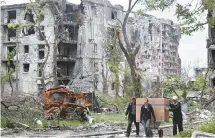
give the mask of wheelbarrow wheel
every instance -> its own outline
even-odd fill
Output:
[[[163,130],[161,129],[159,129],[158,132],[159,137],[163,137]]]

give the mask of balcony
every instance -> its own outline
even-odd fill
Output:
[[[66,62],[75,62],[77,58],[75,57],[77,56],[73,56],[61,55],[57,55],[57,61]]]
[[[66,25],[70,25],[77,26],[75,25],[80,24],[80,20],[81,21],[78,17],[77,13],[66,13],[68,14],[64,14],[63,19],[64,24]]]
[[[72,33],[70,35],[68,31],[64,31],[66,32],[60,36],[60,38],[62,41],[61,40],[62,43],[73,44],[77,44],[78,40],[78,34],[74,33],[76,34]]]

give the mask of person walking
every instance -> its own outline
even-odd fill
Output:
[[[140,118],[141,123],[143,124],[146,137],[152,137],[153,135],[153,134],[150,128],[151,118],[152,115],[155,123],[156,121],[156,120],[154,112],[152,105],[148,103],[148,98],[147,98],[145,99],[144,100],[144,105],[141,107]]]
[[[140,123],[136,122],[136,98],[132,98],[131,102],[129,103],[125,114],[126,117],[126,119],[128,114],[128,125],[127,130],[126,137],[129,137],[130,136],[132,123],[134,122],[134,123],[136,127],[136,135],[138,138],[139,134],[139,124]]]
[[[169,104],[170,107],[170,111],[174,112],[173,113],[173,135],[177,135],[177,127],[178,125],[179,132],[183,131],[183,120],[181,108],[181,104],[182,103],[178,102],[178,98],[177,96],[173,96],[173,102]]]

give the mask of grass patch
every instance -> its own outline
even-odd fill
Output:
[[[125,115],[117,114],[95,114],[94,116],[93,114],[94,121],[98,123],[98,122],[102,122],[117,121],[125,121],[128,119],[125,119]]]
[[[48,128],[49,126],[53,126],[70,127],[87,126],[94,125],[92,124],[103,122],[107,122],[112,121],[110,122],[118,121],[118,122],[122,121],[126,121],[125,117],[124,115],[116,114],[92,114],[91,117],[93,117],[94,123],[90,124],[87,122],[83,122],[75,120],[64,120],[50,121],[42,120],[42,126],[35,124],[31,123],[33,124],[26,123],[28,125],[32,128]],[[13,128],[15,127],[10,119],[11,118],[8,118],[1,116],[1,128]],[[22,122],[24,123],[26,122]]]
[[[83,122],[75,120],[68,120],[70,121],[66,120],[60,120],[59,123],[60,126],[64,126],[77,127],[79,126],[88,124],[88,122]]]

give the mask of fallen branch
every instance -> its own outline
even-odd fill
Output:
[[[1,105],[2,105],[6,108],[4,109],[8,109],[9,106],[8,106],[1,101]]]
[[[101,100],[103,102],[109,105],[113,105],[116,109],[116,111],[119,111],[117,105],[113,104],[111,104],[103,100],[99,97],[97,95],[97,98]]]
[[[13,123],[21,126],[26,128],[30,128],[31,127],[27,125],[19,122],[11,122]]]

